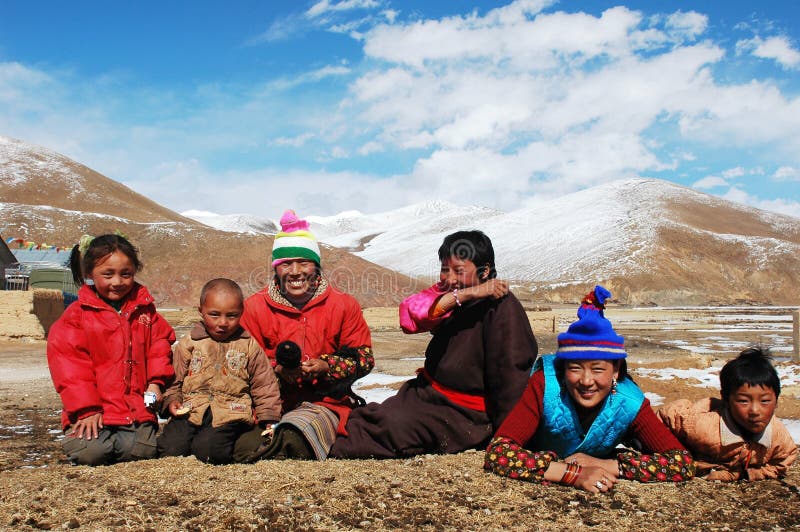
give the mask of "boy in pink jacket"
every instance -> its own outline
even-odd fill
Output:
[[[664,406],[656,413],[694,456],[697,476],[712,480],[730,481],[743,479],[751,481],[783,477],[798,455],[798,449],[787,429],[774,414],[780,392],[780,380],[772,364],[768,350],[755,347],[742,351],[737,358],[727,362],[720,372],[721,398],[707,398],[693,404],[688,400],[682,399]]]

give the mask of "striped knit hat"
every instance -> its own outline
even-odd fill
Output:
[[[293,210],[286,210],[280,220],[282,231],[275,235],[272,254],[272,266],[275,267],[286,260],[302,258],[312,260],[319,266],[321,263],[319,246],[315,237],[309,230],[309,223],[305,220],[299,219]]]
[[[558,359],[588,360],[595,359],[613,360],[626,358],[626,353],[624,347],[624,338],[615,332],[610,321],[605,317],[603,312],[605,300],[611,297],[611,292],[598,284],[594,290],[584,297],[577,313],[579,319],[571,324],[566,332],[559,334],[558,339],[558,349],[556,355]]]

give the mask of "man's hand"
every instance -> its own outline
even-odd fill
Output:
[[[302,380],[310,381],[323,378],[328,374],[330,367],[324,360],[318,359],[311,359],[301,363]]]

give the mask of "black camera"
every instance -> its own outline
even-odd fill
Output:
[[[287,369],[295,369],[301,366],[301,349],[295,342],[288,340],[277,344],[275,357],[278,364]]]

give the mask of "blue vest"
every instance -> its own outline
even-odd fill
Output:
[[[556,355],[545,355],[538,358],[532,371],[543,370],[545,378],[542,419],[533,439],[533,449],[542,450],[551,450],[563,457],[579,452],[596,457],[605,457],[612,453],[621,440],[638,413],[644,400],[644,395],[638,387],[631,379],[627,378],[617,383],[617,393],[608,395],[595,419],[586,434],[584,434],[573,402],[561,385],[557,378],[554,363]]]

